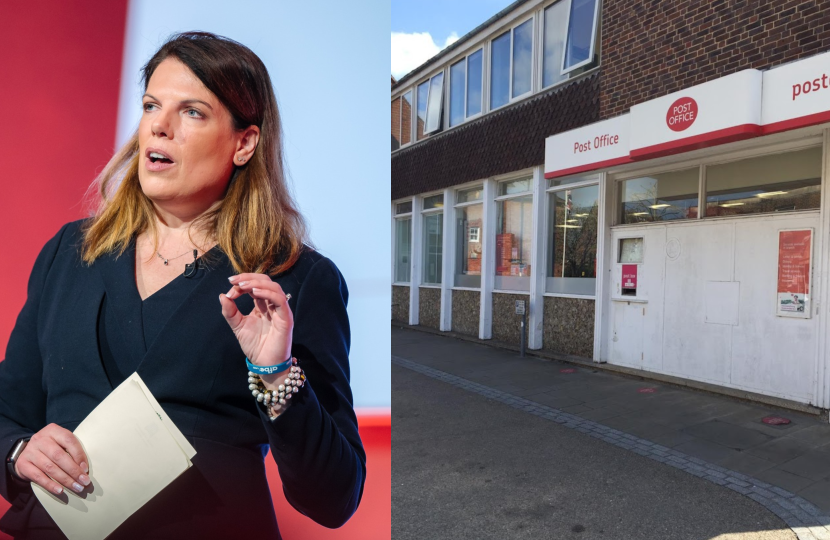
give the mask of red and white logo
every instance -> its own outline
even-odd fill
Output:
[[[682,97],[674,102],[669,108],[667,112],[666,119],[667,124],[670,129],[676,132],[682,131],[690,127],[694,122],[698,115],[698,106],[695,100],[690,97]]]

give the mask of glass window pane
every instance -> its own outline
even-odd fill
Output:
[[[495,289],[529,290],[529,278],[531,271],[530,259],[531,255],[532,220],[532,195],[497,201],[497,212],[495,252],[496,257],[495,266]]]
[[[403,95],[401,115],[401,145],[408,144],[411,142],[411,131],[412,109],[412,90]]]
[[[822,149],[817,147],[800,151],[771,155],[707,167],[706,171],[707,199],[706,216],[720,216],[811,209],[819,209],[821,190]]]
[[[621,203],[621,223],[633,223],[696,218],[698,213],[699,168],[696,168],[653,175],[624,181],[620,183]]]
[[[548,231],[547,292],[594,295],[595,291],[598,201],[599,189],[597,185],[574,189],[554,192],[549,195],[550,226]]]
[[[474,188],[463,190],[457,192],[457,203],[472,202],[470,201],[481,200],[483,196],[483,187],[479,186]]]
[[[579,182],[590,180],[594,176],[572,176],[566,177],[555,178],[548,180],[548,187],[553,187],[562,186]]]
[[[590,59],[591,40],[594,26],[594,16],[596,0],[571,0],[570,21],[566,44],[564,70]]]
[[[508,195],[510,194],[526,192],[531,190],[531,178],[529,178],[499,183],[499,195]]]
[[[429,197],[425,197],[423,201],[423,209],[426,210],[435,208],[439,208],[443,207],[443,194],[439,194]]]
[[[410,282],[410,262],[411,240],[411,218],[396,220],[396,234],[395,275],[395,282]]]
[[[400,133],[401,111],[401,98],[397,98],[391,102],[391,148],[393,151],[399,148],[401,143],[400,142],[401,137]]]
[[[482,49],[467,57],[467,105],[466,114],[468,117],[480,113],[482,108],[482,84],[483,80],[482,65]]]
[[[399,203],[396,205],[396,214],[400,214],[409,213],[412,211],[412,201],[405,202]]]
[[[449,117],[450,126],[454,126],[460,124],[464,119],[464,109],[466,69],[466,60],[458,62],[450,67],[450,119]]]
[[[422,282],[426,284],[441,284],[442,260],[442,247],[443,213],[436,213],[423,216],[423,241],[424,245],[423,262],[423,273]]]
[[[532,43],[533,33],[532,18],[514,29],[513,55],[512,92],[512,96],[515,97],[525,94],[531,90],[532,55]]]
[[[509,76],[510,54],[511,32],[509,31],[492,41],[491,48],[491,67],[490,108],[494,109],[505,104],[509,101]]]
[[[441,113],[443,89],[443,71],[433,77],[430,82],[429,99],[425,132],[429,133],[439,129],[441,126]]]
[[[455,286],[472,287],[480,287],[482,243],[483,220],[483,205],[472,205],[456,210],[456,252],[457,260],[456,267]]]
[[[561,74],[562,59],[568,16],[568,3],[564,1],[559,1],[544,10],[544,18],[543,88],[568,78],[569,74]]]
[[[427,107],[427,100],[429,88],[429,81],[426,81],[417,87],[417,116],[416,139],[417,140],[424,138]]]

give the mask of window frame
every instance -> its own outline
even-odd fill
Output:
[[[565,65],[567,57],[568,42],[568,38],[572,21],[571,18],[571,10],[574,0],[566,0],[569,2],[568,11],[568,23],[565,34],[565,39],[560,74],[563,75],[587,65],[593,62],[596,50],[596,36],[598,29],[599,9],[601,0],[595,0],[592,30],[591,34],[589,54],[588,59],[570,66],[566,69]]]
[[[476,205],[481,205],[482,211],[482,219],[481,230],[479,236],[479,242],[483,243],[482,232],[486,231],[486,224],[484,221],[484,206],[485,202],[483,194],[481,199],[470,201],[458,202],[458,192],[476,189],[484,190],[484,183],[479,180],[474,182],[455,186],[452,191],[453,199],[453,207],[455,216],[458,215],[457,210]],[[452,284],[448,287],[453,290],[463,290],[480,291],[482,286],[481,281],[483,276],[481,272],[478,274],[479,282],[478,288],[464,285],[456,285],[458,275],[465,276],[469,274],[459,274],[459,270],[457,266],[453,269]],[[455,251],[452,255],[455,261],[457,261],[459,246],[455,245]],[[453,234],[457,234],[454,230]]]
[[[403,107],[404,99],[407,94],[414,96],[415,93],[413,87],[411,87],[397,96],[400,98],[400,105],[401,109],[399,114],[401,123],[400,129],[401,141],[403,138]],[[410,97],[410,125],[409,142],[400,144],[398,150],[414,143],[414,134],[412,129],[413,123],[411,117],[414,111],[413,110],[412,103],[415,101]]]
[[[423,253],[421,259],[421,283],[418,284],[419,287],[434,288],[440,288],[443,282],[426,282],[425,279],[427,273],[425,267],[427,263],[427,259],[424,255],[426,254],[427,246],[426,236],[423,229],[425,228],[426,224],[424,217],[440,213],[446,217],[444,213],[446,201],[442,201],[442,206],[434,208],[424,209],[420,209],[421,219],[421,229],[422,247]],[[443,191],[421,194],[422,201],[438,195],[443,195]],[[443,252],[443,245],[445,241],[443,227],[442,225],[441,236],[442,250]],[[443,272],[440,272],[439,278],[443,279]],[[442,269],[444,264],[442,251]]]
[[[489,39],[487,44],[489,53],[487,58],[488,62],[487,69],[489,76],[487,83],[488,87],[488,104],[487,112],[495,111],[526,98],[535,93],[536,62],[537,36],[535,20],[536,12],[534,11],[518,22],[513,24],[507,30],[501,29],[493,37]],[[513,69],[514,33],[516,28],[528,22],[531,21],[530,25],[531,29],[531,53],[530,88],[527,92],[512,98],[513,90]],[[493,59],[492,48],[493,41],[509,33],[510,37],[510,42],[508,76],[508,100],[504,103],[496,107],[492,107],[492,63]]]
[[[576,175],[585,179],[561,185],[552,186],[550,185],[553,180],[562,180],[562,178],[550,179],[546,180],[546,187],[544,192],[545,202],[545,216],[546,224],[549,223],[553,216],[549,203],[551,194],[557,192],[578,189],[586,187],[597,186],[598,190],[598,195],[597,202],[599,215],[604,211],[601,205],[602,196],[601,192],[602,186],[599,175],[595,173]],[[594,293],[590,295],[575,293],[565,293],[548,291],[547,279],[555,278],[555,276],[548,276],[547,266],[551,255],[548,251],[549,243],[549,238],[545,230],[544,251],[545,277],[544,296],[569,298],[590,299],[596,299],[600,276],[594,276]],[[597,267],[599,267],[599,260],[602,255],[599,250],[600,246],[600,236],[603,234],[601,230],[597,230],[597,251],[596,255],[597,263]]]
[[[485,86],[484,45],[482,45],[455,61],[447,65],[447,71],[449,75],[448,95],[446,116],[448,128],[453,128],[461,125],[484,114],[484,88]],[[472,115],[467,115],[468,103],[469,75],[469,58],[480,51],[482,55],[481,84],[481,102],[479,112]],[[456,124],[452,125],[452,67],[463,62],[465,70],[463,90],[463,117],[461,121]]]
[[[493,284],[493,292],[502,293],[513,293],[526,294],[528,293],[532,276],[501,276],[496,273],[497,265],[493,264],[492,270]],[[532,205],[534,197],[533,175],[532,171],[505,177],[495,179],[495,193],[498,193],[500,185],[514,181],[521,180],[530,180],[530,189],[526,191],[502,195],[496,195],[493,199],[494,209],[494,218],[498,217],[498,206],[500,202],[516,198],[520,198],[530,196]],[[512,278],[527,279],[528,289],[505,289],[496,287],[496,279],[505,277]],[[498,221],[493,231],[495,236],[492,237],[493,253],[491,257],[495,257],[498,231]],[[531,230],[527,233],[531,235],[531,247],[534,240],[532,237],[532,224]],[[532,272],[539,271],[532,268]],[[530,257],[532,265],[532,252]],[[531,219],[536,219],[532,214]]]
[[[394,248],[392,255],[393,267],[392,286],[410,286],[412,281],[410,272],[410,280],[405,282],[397,281],[397,255],[398,251],[397,232],[398,221],[408,219],[411,223],[413,219],[414,198],[405,198],[391,202],[393,205],[393,218],[394,228],[393,232]],[[409,212],[397,212],[398,204],[410,202],[411,208]],[[412,245],[414,237],[414,231],[410,224],[410,244],[409,257],[411,266],[412,249]]]
[[[708,221],[738,219],[748,219],[781,215],[786,216],[809,212],[819,212],[821,208],[782,211],[773,213],[753,213],[725,216],[705,216],[705,212],[699,211],[707,201],[706,168],[770,155],[787,153],[819,147],[823,148],[821,136],[811,136],[803,139],[772,144],[763,144],[729,152],[722,152],[693,159],[676,160],[648,168],[644,167],[634,169],[626,167],[620,172],[609,174],[609,180],[613,185],[611,219],[611,229],[620,228],[667,225],[674,223],[678,225],[695,223],[701,220]],[[698,206],[698,218],[654,222],[622,223],[620,214],[621,182],[653,174],[658,174],[676,171],[699,167]]]
[[[443,97],[448,69],[443,68],[419,84],[427,83],[427,88],[426,109],[424,125],[423,140],[436,133],[440,132],[443,128],[443,112],[444,102]],[[432,96],[433,80],[441,75],[442,78],[441,86],[438,98],[439,102],[437,109],[439,116],[434,129],[428,131],[430,117],[429,113],[430,109],[430,103]]]
[[[558,4],[568,4],[569,11],[569,0],[555,0],[542,6],[539,11],[540,19],[539,25],[540,31],[538,51],[538,69],[539,91],[542,92],[568,82],[573,76],[571,72],[561,73],[562,62],[557,63],[560,65],[553,67],[554,71],[558,67],[560,76],[565,75],[564,79],[550,84],[544,87],[545,51],[545,37],[547,29],[545,18],[545,14],[547,10]],[[567,37],[567,27],[565,37],[565,41]],[[564,56],[564,44],[563,46],[563,58]]]

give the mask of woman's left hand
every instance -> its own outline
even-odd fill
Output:
[[[286,296],[279,284],[272,281],[268,275],[256,273],[244,273],[229,278],[233,286],[227,294],[220,295],[222,313],[238,340],[244,353],[253,364],[267,366],[282,363],[291,356],[293,324],[293,315],[288,305]],[[249,315],[245,316],[240,312],[233,300],[244,294],[250,294],[256,305]]]

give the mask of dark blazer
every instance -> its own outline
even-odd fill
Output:
[[[72,431],[113,389],[104,368],[98,345],[96,318],[105,295],[108,309],[114,310],[124,339],[109,343],[113,354],[134,358],[140,376],[179,429],[197,450],[191,467],[119,527],[109,538],[240,538],[255,534],[257,538],[280,538],[263,462],[269,447],[279,471],[286,498],[295,509],[328,528],[341,527],[355,511],[362,496],[365,476],[365,454],[358,432],[349,383],[349,323],[346,309],[348,293],[343,277],[332,261],[307,247],[293,268],[274,279],[292,297],[289,302],[295,318],[292,354],[299,359],[309,381],[285,413],[272,423],[248,387],[245,355],[221,312],[218,296],[231,288],[227,278],[236,273],[221,249],[215,249],[219,261],[211,266],[147,349],[141,338],[141,300],[136,287],[134,242],[120,258],[108,253],[87,267],[79,258],[81,220],[65,224],[40,252],[30,276],[27,299],[9,339],[5,361],[0,362],[0,456],[5,459],[16,439],[29,436],[52,422]],[[29,531],[32,538],[63,538],[27,483],[11,477],[4,467],[0,479],[0,495],[13,505],[0,521],[0,530],[16,536]],[[248,294],[235,301],[244,315],[253,309],[253,299]]]

